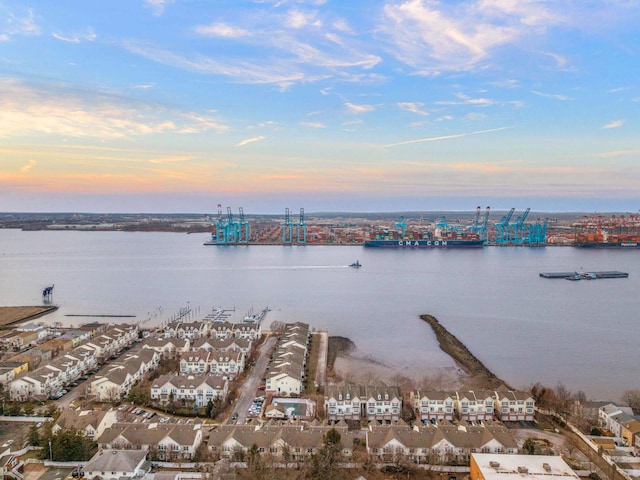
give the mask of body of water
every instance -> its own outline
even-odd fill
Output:
[[[568,247],[526,248],[491,247],[468,250],[382,250],[357,247],[203,246],[209,235],[201,234],[0,230],[0,306],[41,304],[41,289],[54,283],[53,302],[61,308],[43,321],[77,325],[94,319],[66,315],[134,315],[147,325],[159,324],[189,305],[200,318],[214,307],[237,310],[229,319],[239,321],[252,307],[256,312],[268,305],[272,310],[265,320],[300,321],[352,339],[360,351],[412,374],[434,367],[452,366],[451,360],[440,351],[429,326],[418,319],[419,314],[433,314],[497,375],[516,387],[526,387],[536,382],[553,385],[560,381],[573,391],[584,390],[591,399],[618,399],[623,390],[640,388],[640,365],[638,297],[640,293],[640,251],[591,250]],[[572,282],[539,278],[540,271],[617,270],[629,272],[630,278]],[[364,265],[358,269],[347,267],[357,259]]]

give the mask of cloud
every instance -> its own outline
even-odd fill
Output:
[[[169,110],[163,106],[133,101],[132,99],[94,91],[88,92],[79,92],[62,87],[23,83],[15,79],[5,78],[0,80],[0,137],[4,138],[37,134],[42,135],[60,135],[70,137],[87,137],[107,139],[137,137],[135,136],[174,133],[197,133],[207,131],[224,131],[228,128],[213,118],[191,112]]]
[[[517,45],[529,36],[542,35],[548,28],[566,21],[564,16],[548,8],[546,3],[533,1],[493,0],[479,0],[456,2],[447,2],[435,0],[390,1],[384,8],[384,17],[380,30],[386,35],[390,45],[389,52],[404,63],[415,68],[421,74],[437,74],[443,70],[465,71],[475,68],[483,62],[487,62],[493,53],[506,45]]]
[[[402,110],[403,110],[422,115],[428,115],[428,113],[421,108],[425,105],[419,102],[400,102],[396,105]]]
[[[11,39],[10,38],[8,35],[4,34],[0,34],[0,42],[7,42]]]
[[[267,137],[264,136],[257,136],[242,141],[236,144],[235,146],[237,147],[241,147],[246,145],[252,143],[263,140]]]
[[[555,94],[550,94],[532,90],[531,93],[532,93],[539,96],[547,98],[550,98],[562,101],[572,100],[573,99],[565,95]]]
[[[52,36],[57,39],[69,43],[79,43],[83,40],[89,41],[93,41],[96,39],[96,35],[90,27],[85,34],[74,33],[68,36],[56,32],[52,33]]]
[[[354,104],[346,101],[345,105],[349,111],[349,112],[357,114],[366,113],[371,112],[375,110],[375,107],[373,105],[361,104]]]
[[[151,10],[154,16],[161,16],[164,12],[166,6],[174,2],[174,0],[144,0],[145,6]]]
[[[214,24],[198,26],[194,29],[197,34],[204,36],[209,36],[227,38],[238,38],[250,35],[250,32],[244,29],[235,27],[224,23],[212,23]]]
[[[598,157],[605,158],[606,158],[635,155],[640,155],[640,150],[612,150],[614,151],[603,152],[595,155]]]
[[[33,9],[28,9],[26,13],[21,15],[10,12],[7,13],[5,19],[5,32],[1,35],[8,40],[12,35],[33,36],[38,36],[41,32],[40,28],[36,23]]]
[[[624,122],[623,120],[616,120],[604,125],[603,128],[605,129],[609,129],[618,128],[622,126],[623,126]]]
[[[315,14],[303,12],[299,10],[295,9],[288,12],[285,22],[286,26],[294,29],[298,29],[302,28],[306,26],[312,26],[318,28],[322,26],[322,22],[316,18]]]
[[[457,134],[419,139],[404,141],[391,144],[383,145],[383,147],[392,147],[410,144],[446,140],[468,136],[495,132],[507,129],[509,127],[500,127],[498,128]]]
[[[300,122],[300,125],[306,127],[319,129],[326,128],[326,125],[322,124],[324,123],[316,122]]]
[[[20,169],[20,172],[24,174],[28,173],[32,168],[36,166],[37,162],[34,160],[30,160],[27,164],[23,165]]]
[[[456,94],[456,96],[459,100],[457,101],[438,101],[434,103],[441,105],[471,105],[488,106],[493,105],[497,102],[495,100],[484,98],[473,98],[461,93]]]

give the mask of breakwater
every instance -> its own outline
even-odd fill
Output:
[[[465,386],[471,389],[487,389],[494,390],[501,387],[512,388],[499,378],[468,350],[468,348],[451,333],[432,315],[424,314],[419,317],[431,326],[441,349],[452,358],[455,362],[468,376]]]

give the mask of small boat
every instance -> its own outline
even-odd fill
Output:
[[[349,265],[349,267],[355,268],[359,268],[363,265],[361,264],[360,264],[359,260],[355,260],[357,261]]]

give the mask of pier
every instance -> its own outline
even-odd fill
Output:
[[[574,272],[553,272],[539,273],[540,277],[551,279],[565,279],[575,281],[584,279],[589,280],[608,278],[628,278],[629,274],[627,272],[613,271],[580,272]]]

